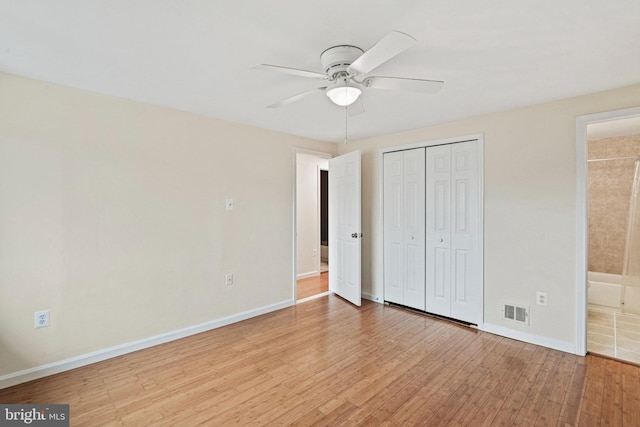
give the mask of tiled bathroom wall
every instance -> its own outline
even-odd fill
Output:
[[[623,265],[629,206],[634,174],[634,160],[613,160],[609,161],[588,162],[588,204],[589,226],[588,234],[589,244],[588,251],[589,255],[588,266],[589,271],[621,274]],[[640,156],[640,135],[635,135],[589,141],[588,152],[588,160],[621,157]]]

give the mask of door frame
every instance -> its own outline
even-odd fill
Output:
[[[297,304],[297,188],[298,184],[297,180],[298,158],[298,154],[304,154],[314,156],[325,159],[330,159],[336,156],[335,154],[326,152],[294,147],[293,152],[293,195],[293,210],[292,233],[292,255],[293,259],[292,268],[292,298],[293,304]],[[318,227],[318,234],[320,231]]]
[[[614,120],[640,116],[640,107],[636,107],[579,116],[576,119],[576,284],[575,355],[585,356],[587,351],[587,280],[588,258],[588,221],[587,170],[588,148],[587,125]]]
[[[481,252],[479,255],[479,265],[478,272],[481,279],[481,294],[479,300],[479,308],[480,316],[477,327],[480,330],[484,330],[484,222],[484,134],[480,133],[440,139],[424,141],[415,143],[383,148],[379,150],[378,169],[378,190],[379,192],[378,209],[380,220],[377,228],[380,236],[383,236],[384,230],[384,207],[383,203],[384,185],[383,175],[384,159],[384,154],[391,152],[400,151],[418,148],[472,141],[477,140],[478,146],[478,169],[480,187],[479,190],[479,222],[481,225],[479,231],[479,245]],[[381,284],[379,300],[384,302],[384,270],[380,269],[378,273],[378,283]],[[380,261],[379,265],[384,265],[384,242],[382,242],[379,252]]]

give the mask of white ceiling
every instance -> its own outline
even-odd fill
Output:
[[[349,119],[349,140],[401,131],[486,113],[640,83],[640,0],[399,0],[393,1],[371,0],[322,1],[280,0],[269,2],[258,0],[0,0],[0,71],[168,107],[326,141],[344,141],[345,111],[334,105],[322,94],[279,109],[268,109],[264,106],[323,84],[314,80],[249,69],[253,64],[268,63],[322,72],[318,56],[324,49],[339,44],[353,44],[366,50],[393,29],[411,34],[419,42],[370,74],[445,80],[445,87],[435,96],[368,89],[363,95],[366,113]]]

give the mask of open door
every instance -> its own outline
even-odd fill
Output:
[[[355,151],[329,160],[329,266],[329,290],[356,305],[361,306],[361,157],[361,151]]]

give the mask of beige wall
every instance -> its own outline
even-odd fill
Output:
[[[588,211],[589,219],[588,238],[589,246],[588,267],[589,271],[617,274],[622,274],[627,231],[628,218],[635,167],[634,159],[589,162],[588,168]],[[588,146],[588,159],[598,159],[640,156],[640,135],[590,140]]]
[[[183,112],[142,104],[8,75],[0,73],[0,376],[251,310],[292,300],[294,146],[335,153],[336,145],[243,126]],[[33,329],[35,310],[51,310],[51,327]],[[236,284],[226,288],[223,276],[233,271]],[[224,199],[235,199],[235,211],[225,212]]]
[[[380,148],[480,133],[484,134],[484,212],[485,268],[484,321],[494,329],[509,329],[567,349],[576,343],[576,146],[576,116],[640,106],[640,85],[586,96],[471,118],[441,125],[353,142],[340,147],[342,152],[360,149],[363,153],[363,292],[379,296],[383,295],[379,153]],[[501,319],[501,306],[506,301],[531,306],[530,326],[523,326]],[[535,305],[536,290],[548,292],[548,306]]]
[[[340,145],[319,142],[7,75],[0,73],[0,376],[173,330],[292,299],[293,148],[297,147],[327,152],[363,150],[363,292],[382,297],[382,257],[379,184],[379,148],[484,132],[485,188],[485,322],[522,331],[562,343],[575,343],[576,185],[575,116],[631,107],[640,105],[640,85],[542,105],[486,115],[432,127]],[[500,320],[500,305],[504,300],[531,305],[531,327],[515,325]],[[33,311],[51,309],[51,327],[34,330]],[[534,304],[535,290],[549,292],[549,304],[545,308]],[[224,273],[233,271],[236,285],[224,287]],[[224,211],[225,198],[234,198],[236,211]]]

